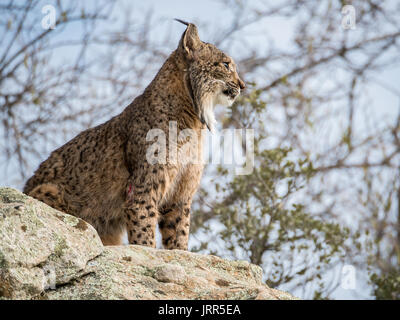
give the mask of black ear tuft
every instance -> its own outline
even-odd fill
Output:
[[[174,20],[175,20],[187,26],[189,25],[189,23],[180,19],[175,18]]]
[[[202,43],[202,42],[199,38],[197,28],[193,23],[189,23],[185,21],[178,19],[174,19],[177,21],[187,26],[187,27],[181,38],[179,47],[183,49],[185,53],[186,56],[190,59],[192,59],[194,55],[194,52],[201,47]]]

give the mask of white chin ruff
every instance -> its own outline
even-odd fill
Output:
[[[215,126],[217,122],[215,118],[214,109],[214,104],[210,98],[210,100],[203,104],[203,118],[207,126],[212,133],[216,132],[215,131]]]
[[[223,94],[225,93],[220,92],[215,98],[215,105],[221,105],[225,107],[228,107],[232,105],[234,101],[234,99],[233,99],[227,95]]]
[[[222,93],[219,93],[215,96],[206,100],[203,105],[203,118],[209,129],[213,134],[215,131],[215,126],[217,122],[215,118],[214,109],[216,105],[220,105],[226,107],[231,106],[235,100],[221,92]]]

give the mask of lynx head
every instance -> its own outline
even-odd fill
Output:
[[[216,122],[214,114],[214,107],[218,104],[225,106],[230,106],[238,96],[241,90],[245,88],[245,84],[240,78],[237,72],[236,65],[233,59],[213,45],[201,41],[198,35],[197,27],[193,24],[176,19],[176,20],[188,26],[182,36],[177,50],[181,52],[187,63],[187,81],[193,98],[196,111],[203,124],[206,124],[210,131],[214,131],[214,126]]]

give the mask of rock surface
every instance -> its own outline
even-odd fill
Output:
[[[0,299],[294,299],[293,295],[269,287],[262,283],[262,269],[245,261],[228,261],[215,256],[197,254],[184,251],[155,249],[139,246],[114,246],[104,247],[94,228],[82,220],[56,210],[11,188],[0,188]]]

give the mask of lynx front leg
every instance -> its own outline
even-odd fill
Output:
[[[155,236],[155,232],[157,220],[157,209],[155,199],[152,195],[155,191],[138,188],[136,192],[134,191],[132,202],[125,210],[128,236],[129,243],[153,247],[156,245]],[[131,184],[128,188],[134,188]]]
[[[127,208],[125,209],[129,243],[155,247],[156,243],[155,238],[155,233],[157,221],[159,215],[158,208],[158,202],[165,194],[168,188],[169,182],[176,174],[176,169],[167,167],[162,165],[150,165],[144,162],[140,176],[139,173],[134,174],[134,179],[128,182],[127,191]]]
[[[190,209],[193,196],[197,190],[200,180],[203,168],[203,165],[193,165],[188,165],[186,172],[182,174],[179,183],[171,200],[160,209],[159,226],[162,236],[162,242],[165,249],[175,249],[188,250],[188,243],[190,224]]]
[[[175,249],[188,250],[188,243],[190,224],[190,203],[181,203],[179,204],[175,204],[167,208],[160,211],[159,227],[162,235],[162,241],[164,248],[169,249]]]

